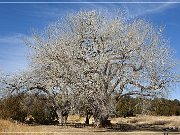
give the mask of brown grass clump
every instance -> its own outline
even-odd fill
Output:
[[[34,131],[37,132],[42,130],[38,128],[36,128],[36,129],[30,126],[24,124],[16,123],[18,122],[13,122],[6,120],[0,120],[0,132],[30,132]]]
[[[153,125],[166,125],[170,123],[171,123],[171,121],[161,120],[157,121],[153,121],[155,122],[151,124]]]
[[[148,116],[140,115],[136,117],[122,118],[114,118],[112,119],[112,123],[123,123],[138,124],[142,124],[157,125],[171,126],[175,126],[180,128],[180,116]]]

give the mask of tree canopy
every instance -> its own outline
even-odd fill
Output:
[[[176,75],[172,69],[176,64],[173,58],[173,53],[168,45],[169,43],[163,35],[163,29],[154,26],[149,22],[143,19],[135,19],[127,20],[125,15],[121,14],[110,18],[100,11],[91,10],[93,11],[82,11],[68,15],[62,20],[50,25],[41,32],[34,32],[29,40],[26,40],[26,44],[31,47],[32,51],[31,58],[31,63],[29,69],[22,79],[22,86],[21,90],[27,89],[29,90],[40,89],[54,96],[60,95],[62,103],[70,102],[70,109],[74,112],[79,112],[85,106],[91,109],[95,115],[99,118],[116,112],[116,104],[122,97],[131,95],[136,96],[156,96],[165,93],[171,84],[175,82]],[[58,105],[56,98],[54,98],[54,104]]]

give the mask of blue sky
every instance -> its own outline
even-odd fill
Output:
[[[149,4],[145,3],[143,4],[138,3],[134,4],[110,3],[91,3],[61,4],[63,3],[55,4],[26,4],[22,4],[13,3],[15,4],[0,3],[0,70],[4,72],[11,73],[15,73],[26,69],[28,62],[27,55],[29,51],[22,41],[22,37],[29,36],[32,28],[36,29],[41,30],[50,23],[56,21],[57,19],[70,12],[78,11],[82,9],[106,9],[112,12],[115,12],[115,9],[122,9],[126,11],[127,18],[139,17],[144,18],[151,21],[154,25],[158,26],[162,25],[165,26],[165,36],[169,39],[171,48],[175,50],[175,54],[174,57],[180,60],[180,4],[171,3],[167,3],[155,4],[156,3]],[[178,86],[172,90],[174,90],[169,98],[176,98],[180,100],[180,92]],[[42,2],[44,0],[38,0]],[[13,0],[8,0],[13,2]],[[28,1],[24,0],[23,2]],[[167,2],[171,2],[170,0]],[[176,69],[179,70],[179,68]]]

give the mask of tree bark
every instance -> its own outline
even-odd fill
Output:
[[[86,119],[85,124],[88,125],[89,125],[89,121],[90,117],[89,119],[88,115],[86,115]]]

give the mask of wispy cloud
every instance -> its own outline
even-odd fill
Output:
[[[137,4],[131,3],[95,3],[91,2],[93,3],[89,3],[65,4],[54,4],[46,5],[46,4],[41,6],[37,5],[34,6],[34,11],[31,12],[31,16],[32,15],[43,18],[50,19],[54,18],[55,19],[59,17],[64,16],[66,13],[80,10],[81,9],[94,9],[107,10],[113,13],[118,9],[123,10],[126,12],[128,18],[131,18],[141,16],[148,14],[153,14],[161,12],[173,7],[176,4],[172,3],[163,3],[159,4],[151,3],[135,3]],[[164,2],[174,2],[171,0],[167,0]],[[137,0],[131,0],[131,2],[137,2]],[[147,2],[155,2],[157,1],[149,1]],[[140,0],[139,0],[139,2],[144,2]],[[100,0],[99,2],[104,2]],[[126,2],[125,0],[121,2]],[[107,2],[111,2],[109,1],[104,1]],[[117,0],[113,1],[116,2],[116,1]],[[79,0],[78,2],[80,2]],[[85,2],[84,0],[83,2]],[[117,2],[119,2],[118,0]]]
[[[5,36],[1,36],[0,39],[0,68],[4,71],[10,73],[15,72],[26,69],[27,65],[27,63],[26,56],[28,51],[26,46],[24,45],[22,41],[22,37],[25,36],[25,35],[17,33],[15,34]]]
[[[18,33],[14,33],[14,34],[3,36],[0,37],[0,46],[3,44],[13,45],[17,45],[22,44],[22,37],[26,36],[23,34]]]
[[[156,2],[158,2],[154,0],[154,1],[151,0],[147,1],[142,1],[140,0],[138,2],[137,1],[138,0],[131,0],[128,2],[136,2],[136,3],[108,3],[100,4],[92,3],[88,6],[90,7],[98,9],[103,9],[108,10],[113,13],[115,13],[112,11],[119,9],[125,11],[127,18],[130,18],[137,17],[149,14],[154,14],[162,12],[169,9],[170,8],[172,8],[176,5],[173,3],[159,3],[161,4],[153,3],[138,3],[139,2]],[[163,2],[173,2],[173,0],[167,0]],[[123,2],[127,2],[126,0],[121,1]],[[116,2],[115,0],[114,2]]]
[[[141,16],[149,14],[154,14],[162,12],[169,9],[170,7],[171,9],[174,5],[173,3],[169,3],[155,4],[149,4],[145,3],[147,4],[124,4],[125,11],[127,12],[130,18],[135,17]]]

